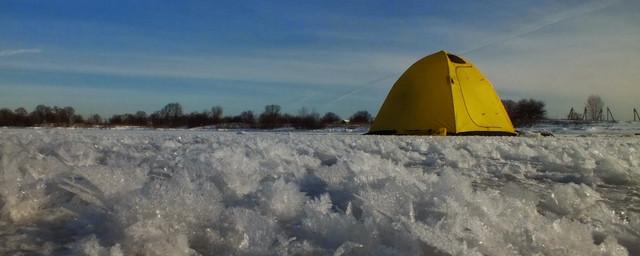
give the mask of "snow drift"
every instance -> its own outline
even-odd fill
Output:
[[[63,130],[21,130],[1,129],[0,139],[0,254],[91,255],[523,255],[640,255],[640,139],[636,136],[529,138],[463,137],[387,137],[338,134],[164,131]]]

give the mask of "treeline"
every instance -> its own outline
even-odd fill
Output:
[[[517,101],[510,100],[506,99],[508,100],[503,100],[503,104],[514,126],[518,127],[522,127],[531,126],[541,121],[546,118],[545,103],[541,101],[533,99],[524,99]]]
[[[132,126],[162,128],[188,128],[208,126],[214,126],[220,128],[239,128],[272,129],[287,127],[299,129],[319,129],[347,123],[341,117],[332,112],[328,112],[323,115],[305,108],[300,109],[296,115],[282,113],[280,105],[267,105],[262,113],[257,114],[252,111],[245,111],[237,115],[225,116],[222,107],[218,106],[199,112],[184,113],[182,106],[178,103],[169,103],[161,109],[150,114],[143,111],[138,111],[134,113],[117,114],[105,119],[96,113],[87,117],[77,114],[73,107],[64,107],[39,105],[30,113],[23,107],[13,110],[5,108],[0,109],[0,126],[27,127],[35,126],[56,127],[88,127],[99,126],[103,127]],[[503,103],[515,127],[531,126],[544,119],[546,114],[544,102],[532,99],[525,99],[518,101],[504,100]],[[366,125],[373,121],[371,114],[367,111],[362,110],[355,113],[347,119],[349,125]]]
[[[39,105],[30,113],[23,107],[13,110],[5,108],[0,109],[0,126],[27,127],[35,126],[56,127],[88,127],[99,126],[103,127],[132,126],[162,128],[188,128],[208,126],[214,126],[220,128],[240,128],[271,129],[287,127],[299,129],[318,129],[345,124],[356,125],[368,125],[372,120],[371,114],[366,111],[359,111],[350,116],[348,120],[344,120],[334,112],[328,112],[321,116],[319,113],[303,108],[296,115],[282,113],[280,105],[267,105],[262,113],[256,114],[251,111],[245,111],[237,115],[223,116],[223,107],[215,106],[210,109],[199,112],[184,113],[182,106],[178,103],[169,103],[160,110],[149,114],[143,111],[138,111],[134,113],[116,114],[108,118],[104,118],[97,114],[90,115],[86,118],[76,113],[74,107],[64,107]]]

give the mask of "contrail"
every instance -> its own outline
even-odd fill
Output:
[[[42,51],[41,49],[37,48],[32,48],[28,49],[22,49],[4,50],[0,50],[0,57],[7,57],[11,56],[24,54],[41,53]]]
[[[344,94],[337,97],[333,100],[325,104],[323,107],[327,108],[326,107],[331,105],[361,91],[364,89],[369,87],[369,85],[384,81],[393,78],[397,76],[396,74],[389,74],[370,81],[368,81],[359,85],[354,89]]]
[[[575,8],[557,13],[554,15],[550,15],[542,19],[545,22],[524,26],[519,29],[514,33],[483,45],[477,46],[460,52],[460,54],[468,54],[494,45],[508,42],[514,39],[528,35],[570,19],[586,15],[608,7],[621,1],[619,0],[615,0],[611,1],[599,1],[591,2]]]
[[[517,38],[522,37],[549,27],[567,20],[586,15],[608,7],[621,1],[622,0],[615,0],[611,1],[601,1],[591,2],[569,10],[567,11],[560,12],[554,15],[547,16],[541,20],[549,20],[549,21],[531,25],[523,26],[514,33],[491,42],[462,51],[461,54],[468,54],[494,45],[508,42]],[[356,88],[344,94],[337,97],[333,100],[324,105],[326,107],[357,93],[369,87],[369,85],[377,83],[398,76],[395,74],[391,74],[369,81],[357,86]]]

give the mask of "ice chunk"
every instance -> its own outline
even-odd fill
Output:
[[[626,184],[640,184],[640,172],[636,172],[632,171],[629,167],[624,167],[624,161],[611,157],[606,157],[599,161],[598,161],[596,169],[594,171],[596,175],[606,183],[609,184],[623,185]]]
[[[301,213],[303,205],[306,199],[304,193],[300,192],[298,186],[293,183],[288,183],[283,180],[285,179],[279,179],[270,186],[266,186],[260,197],[262,200],[262,208],[271,213],[279,219],[285,221],[294,219]]]
[[[570,216],[577,217],[583,214],[585,210],[593,206],[601,200],[601,196],[595,191],[588,186],[583,184],[575,184],[572,183],[568,184],[562,184],[554,185],[553,188],[547,196],[545,201],[543,203],[546,209],[562,216]]]

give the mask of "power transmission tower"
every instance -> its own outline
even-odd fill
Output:
[[[616,122],[610,109],[609,108],[608,106],[606,109],[607,110],[606,117],[606,121],[612,122]]]
[[[596,121],[602,121],[603,119],[603,109],[600,109],[598,113],[597,112],[597,116]]]
[[[575,116],[574,108],[572,107],[571,107],[570,111],[567,117],[568,120],[574,120]]]

